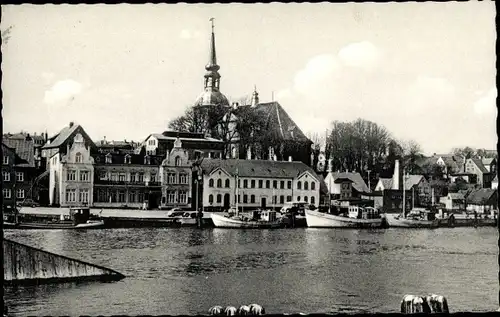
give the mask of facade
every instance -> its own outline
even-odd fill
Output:
[[[160,176],[162,191],[161,208],[186,207],[191,207],[192,203],[192,163],[189,159],[189,154],[188,150],[184,149],[182,145],[182,141],[178,138],[174,143],[174,147],[162,162],[160,168]]]
[[[477,184],[482,187],[485,188],[489,188],[491,187],[492,175],[484,165],[482,161],[483,160],[472,158],[466,160],[465,167],[465,172],[468,173],[476,175],[477,179]]]
[[[301,162],[289,162],[258,160],[240,160],[230,159],[226,160],[210,159],[205,159],[200,165],[203,174],[202,189],[202,204],[205,210],[221,210],[236,206],[236,202],[238,199],[238,206],[244,209],[269,208],[280,208],[287,202],[305,202],[317,206],[319,205],[319,196],[320,186],[319,179],[313,169]],[[238,196],[236,196],[236,186],[238,186]]]
[[[49,158],[49,200],[51,205],[55,205],[63,207],[86,206],[92,206],[93,200],[94,166],[94,160],[91,155],[91,148],[85,144],[88,142],[81,133],[77,133],[73,136],[68,137],[65,141],[66,145],[66,149],[65,153],[57,152]]]
[[[443,197],[441,197],[440,202],[445,205],[445,209],[451,211],[460,211],[465,210],[465,198],[463,194],[461,193],[448,193],[448,195]]]

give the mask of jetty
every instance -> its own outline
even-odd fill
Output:
[[[126,277],[123,274],[108,268],[49,252],[7,239],[3,239],[3,246],[4,270],[4,283],[12,285],[21,284],[39,284],[65,282],[94,280],[103,281],[117,281]]]

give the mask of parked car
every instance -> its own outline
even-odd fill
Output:
[[[169,210],[167,214],[167,217],[182,217],[184,215],[185,211],[181,208],[173,208]]]
[[[16,204],[19,206],[33,207],[33,208],[41,206],[40,205],[40,204],[32,199],[30,198],[28,198],[21,201]]]

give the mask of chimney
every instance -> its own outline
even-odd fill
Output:
[[[72,120],[69,124],[70,129],[72,126],[73,128],[74,123]]]
[[[399,188],[399,160],[396,160],[395,163],[394,172],[392,182],[392,189],[394,190],[398,190]]]
[[[292,156],[289,156],[288,159],[289,162],[292,162]]]

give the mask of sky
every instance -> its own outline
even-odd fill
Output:
[[[397,140],[416,140],[427,154],[448,152],[455,147],[496,148],[496,51],[495,6],[492,2],[399,3],[245,4],[73,5],[20,5],[2,6],[2,31],[12,26],[8,42],[3,44],[2,79],[4,132],[45,132],[52,136],[72,121],[81,125],[94,140],[144,140],[149,134],[165,132],[169,121],[183,113],[203,91],[203,77],[209,54],[210,18],[215,18],[216,50],[221,77],[221,91],[232,101],[251,95],[255,84],[261,102],[278,101],[304,132],[324,135],[333,120],[348,121],[362,118],[385,126]]]

